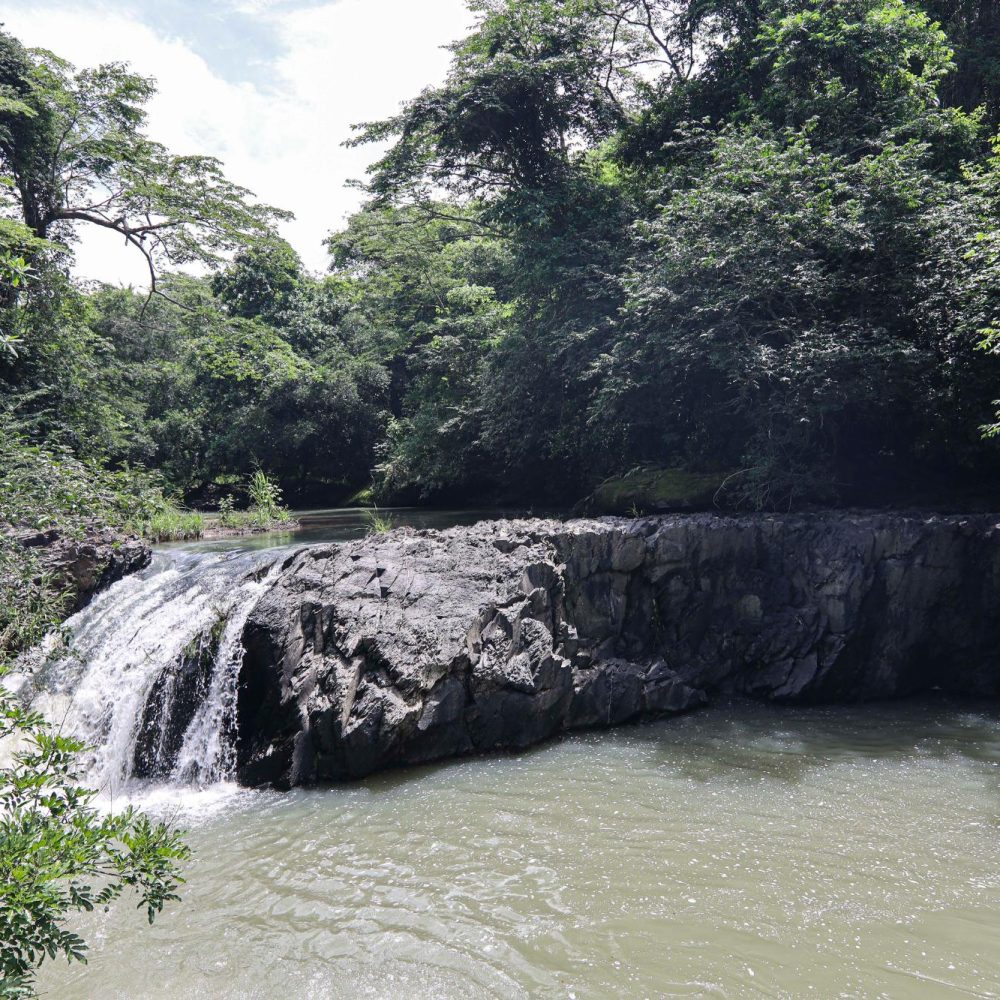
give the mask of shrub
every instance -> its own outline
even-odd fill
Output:
[[[37,714],[27,712],[0,689],[0,742],[16,740],[25,748],[13,754],[11,764],[0,768],[0,999],[32,996],[35,969],[48,957],[64,956],[68,961],[86,961],[86,942],[63,924],[69,915],[108,906],[128,889],[137,894],[151,924],[166,902],[179,899],[175,891],[183,880],[176,865],[190,855],[178,831],[151,821],[131,808],[115,814],[99,813],[92,803],[96,793],[80,785],[76,763],[83,744],[57,733]]]

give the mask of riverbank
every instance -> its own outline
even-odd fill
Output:
[[[203,529],[196,540],[209,541],[262,535],[287,533],[296,531],[300,526],[300,522],[293,518],[238,525],[224,525],[217,518],[213,519],[212,515],[208,515]]]

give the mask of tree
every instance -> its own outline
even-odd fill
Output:
[[[220,273],[213,277],[212,291],[228,313],[234,316],[250,319],[256,318],[275,319],[289,306],[292,298],[302,279],[302,263],[292,247],[283,240],[273,239],[239,251],[232,262]]]
[[[971,112],[981,107],[985,108],[987,124],[990,132],[995,132],[1000,123],[1000,3],[996,0],[923,0],[921,5],[931,17],[940,22],[955,52],[955,66],[943,83],[941,91],[943,101]]]
[[[597,15],[591,2],[580,0],[564,3],[532,3],[521,0],[476,0],[470,5],[481,17],[477,31],[453,47],[454,61],[445,85],[426,90],[394,118],[362,127],[355,144],[397,139],[389,151],[373,168],[372,192],[381,199],[408,199],[427,204],[434,190],[443,189],[458,197],[475,197],[503,213],[526,218],[543,211],[544,193],[558,188],[565,177],[574,147],[610,136],[621,121],[621,110],[610,88],[600,85],[594,68],[604,61],[602,36],[593,30]]]
[[[146,105],[155,91],[153,82],[116,63],[76,72],[70,64],[45,50],[28,50],[8,34],[0,33],[0,172],[13,178],[8,202],[36,237],[68,244],[77,225],[93,225],[116,233],[146,258],[153,292],[161,270],[196,263],[216,268],[230,251],[251,247],[269,237],[275,221],[291,217],[286,213],[254,201],[250,192],[226,179],[218,159],[197,155],[175,155],[145,134]]]
[[[968,470],[986,471],[990,461],[975,431],[988,409],[998,369],[977,364],[974,351],[984,310],[984,269],[974,255],[979,231],[992,209],[973,185],[934,172],[934,151],[921,143],[891,144],[858,161],[815,150],[809,132],[772,134],[759,124],[713,136],[709,161],[691,186],[675,190],[645,230],[646,250],[633,264],[620,338],[605,363],[593,417],[621,451],[647,463],[719,467],[742,474],[732,482],[740,497],[759,506],[880,494],[894,499],[950,480],[954,488]]]
[[[1000,216],[1000,138],[995,143],[992,158],[979,168],[969,168],[975,188],[988,207],[982,220],[982,224],[975,234],[975,245],[968,254],[978,265],[976,272],[978,279],[975,289],[976,294],[970,303],[968,322],[976,329],[981,338],[978,347],[996,362],[1000,362],[1000,227],[995,222]],[[996,420],[981,427],[987,438],[1000,438],[1000,399],[995,399],[993,405],[996,410]]]
[[[527,220],[543,211],[541,195],[559,189],[577,152],[615,135],[662,84],[675,85],[690,79],[698,63],[698,48],[706,42],[697,29],[710,18],[694,13],[704,5],[670,0],[571,0],[564,2],[521,0],[473,0],[469,7],[480,17],[475,32],[455,45],[451,71],[443,86],[427,89],[393,118],[361,126],[354,144],[395,140],[388,153],[373,166],[370,190],[378,199],[427,199],[430,191],[444,189],[459,197],[472,196]]]
[[[379,210],[409,214],[359,280],[367,294],[387,284],[425,219],[460,218],[504,248],[506,271],[487,282],[506,310],[501,335],[477,346],[467,335],[438,352],[427,349],[448,311],[405,283],[424,269],[408,266],[400,278],[398,304],[382,312],[368,294],[370,329],[391,328],[408,347],[400,395],[385,468],[395,481],[429,482],[446,491],[470,467],[537,494],[554,484],[580,493],[600,477],[646,462],[746,471],[733,495],[762,505],[823,498],[977,470],[993,475],[977,434],[991,390],[992,365],[977,366],[974,345],[988,329],[989,278],[979,234],[996,229],[996,210],[976,176],[989,140],[976,95],[987,92],[987,65],[978,63],[981,87],[955,107],[944,101],[971,57],[968,45],[955,55],[948,41],[992,24],[991,3],[961,3],[941,27],[918,5],[896,0],[697,0],[582,0],[561,4],[482,0],[474,33],[454,47],[453,67],[444,85],[426,91],[390,120],[365,126],[358,139],[394,142],[372,172],[370,191]]]
[[[352,313],[344,318],[353,324],[351,347],[383,365],[391,377],[389,401],[392,418],[381,469],[387,489],[425,499],[444,488],[484,486],[482,453],[479,444],[481,379],[485,359],[502,337],[511,308],[498,297],[495,286],[503,281],[510,263],[507,247],[476,224],[475,206],[467,209],[471,221],[455,221],[439,201],[426,205],[396,209],[371,208],[354,216],[346,230],[330,238],[331,266],[339,280],[354,284]]]

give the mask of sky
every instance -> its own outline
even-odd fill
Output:
[[[118,60],[157,80],[159,91],[149,106],[148,133],[176,153],[209,154],[223,161],[230,180],[250,188],[261,200],[296,213],[296,220],[281,227],[309,270],[326,270],[323,239],[360,205],[362,194],[344,184],[360,177],[379,151],[374,147],[343,149],[354,123],[388,117],[424,87],[444,80],[450,56],[442,47],[465,34],[472,20],[463,0],[79,0],[0,0],[0,23],[27,46],[47,48],[80,67]],[[114,234],[81,230],[76,272],[82,278],[142,286],[149,282],[143,258],[122,245]]]

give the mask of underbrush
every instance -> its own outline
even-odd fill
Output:
[[[137,469],[108,470],[98,463],[80,460],[67,449],[34,444],[10,417],[0,417],[0,664],[38,641],[68,613],[71,596],[46,568],[33,548],[22,545],[23,536],[52,529],[67,537],[82,538],[94,530],[108,529],[144,537],[154,542],[200,537],[203,526],[202,516],[186,510],[164,492],[159,476]]]
[[[10,660],[19,652],[36,644],[65,617],[70,596],[55,586],[33,553],[5,535],[0,534],[0,676]]]
[[[164,491],[162,480],[157,474],[133,467],[112,471],[93,461],[82,461],[65,448],[33,444],[9,418],[0,421],[0,528],[45,530],[54,527],[67,534],[81,537],[90,526],[97,525],[144,536],[154,542],[197,537],[202,532],[201,516],[186,510]]]

